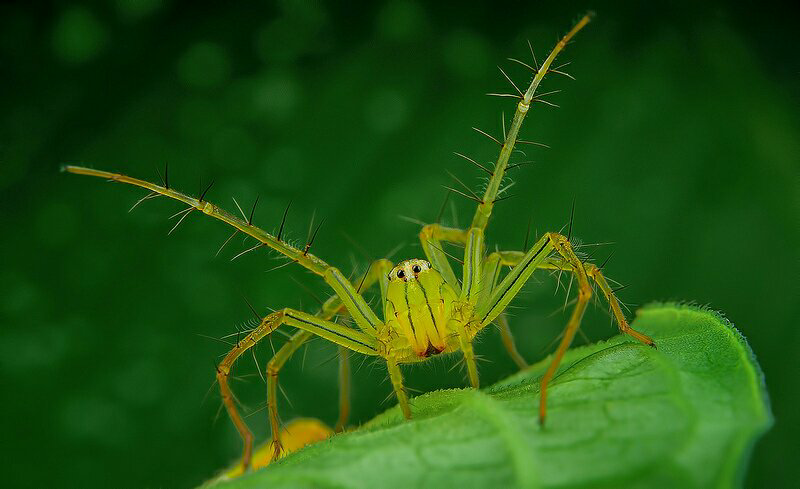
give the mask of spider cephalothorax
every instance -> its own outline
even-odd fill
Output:
[[[495,203],[502,198],[502,184],[515,144],[527,142],[519,139],[519,132],[524,119],[537,99],[534,94],[548,72],[562,73],[551,66],[557,55],[577,32],[590,21],[586,15],[562,38],[541,65],[518,62],[534,71],[533,78],[524,92],[512,83],[517,94],[498,94],[519,99],[516,110],[504,137],[498,160],[492,169],[467,158],[490,176],[482,197],[473,196],[478,205],[470,225],[465,229],[445,227],[436,223],[423,226],[418,236],[427,260],[408,260],[395,266],[384,258],[371,264],[357,287],[337,269],[309,252],[314,237],[302,248],[295,247],[263,230],[252,223],[253,212],[241,219],[204,200],[205,192],[197,199],[170,188],[166,173],[160,185],[119,174],[72,166],[64,167],[69,172],[100,177],[145,188],[151,192],[141,200],[164,195],[186,204],[181,221],[195,210],[222,221],[259,242],[253,249],[268,247],[322,278],[334,292],[315,315],[287,307],[269,314],[243,338],[239,339],[217,368],[216,376],[224,405],[243,441],[244,448],[240,469],[247,470],[251,460],[253,436],[240,414],[229,385],[229,377],[234,363],[243,354],[283,324],[297,330],[267,364],[267,405],[276,457],[281,453],[279,419],[277,409],[277,373],[297,349],[315,335],[337,344],[342,352],[343,365],[347,365],[347,350],[382,358],[386,363],[393,389],[404,416],[411,419],[412,413],[399,365],[424,361],[439,353],[462,352],[471,387],[478,388],[479,378],[472,343],[477,333],[491,324],[498,324],[505,345],[515,362],[522,367],[526,363],[517,352],[503,312],[536,270],[556,270],[572,274],[577,284],[577,296],[573,310],[550,365],[540,382],[539,419],[545,420],[547,387],[579,327],[584,311],[591,296],[593,282],[604,296],[621,331],[648,345],[653,345],[652,340],[629,326],[614,294],[599,268],[576,255],[568,238],[558,233],[546,233],[527,250],[486,252],[485,233]],[[442,246],[445,242],[465,247],[461,279],[457,279],[452,265]],[[360,293],[376,285],[380,286],[383,308],[381,320]],[[349,406],[346,394],[340,408],[339,430],[345,425]],[[348,315],[356,327],[336,322],[337,315]],[[346,371],[340,376],[342,389],[346,391],[349,377]],[[501,275],[503,267],[511,267],[507,274]]]
[[[452,317],[453,305],[457,298],[456,293],[437,270],[433,269],[428,261],[416,259],[402,262],[392,269],[388,276],[389,281],[384,308],[384,315],[390,339],[399,351],[406,341],[416,355],[423,358],[446,351],[449,334],[449,323]]]

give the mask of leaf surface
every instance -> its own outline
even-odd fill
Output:
[[[215,486],[222,488],[281,488],[314,487],[328,488],[425,487],[448,488],[495,487],[550,488],[661,487],[729,487],[739,485],[754,441],[771,426],[772,419],[760,369],[744,339],[724,317],[712,311],[684,305],[655,304],[639,310],[633,326],[656,340],[658,351],[622,336],[569,351],[549,391],[547,425],[540,428],[537,419],[539,380],[549,362],[549,358],[484,390],[461,389],[436,391],[413,399],[414,420],[406,422],[396,406],[356,430],[313,445],[261,470]]]

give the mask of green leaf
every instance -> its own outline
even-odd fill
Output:
[[[740,485],[750,451],[756,439],[770,427],[772,419],[760,369],[743,337],[719,313],[686,305],[655,304],[638,311],[634,327],[656,339],[658,351],[621,336],[569,351],[550,389],[547,424],[542,429],[537,422],[539,380],[550,358],[481,392],[469,389],[436,391],[413,399],[414,419],[406,422],[395,407],[353,431],[310,446],[267,468],[216,486],[222,488],[264,488],[489,487],[561,488],[568,487],[730,487]]]

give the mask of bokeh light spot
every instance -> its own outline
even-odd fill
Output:
[[[131,21],[137,21],[152,14],[163,7],[163,0],[116,0],[116,7],[119,14],[123,19]]]
[[[264,115],[266,118],[276,122],[282,121],[289,117],[297,105],[299,96],[299,87],[296,81],[287,75],[274,74],[266,77],[261,81],[254,85],[253,94],[253,104],[256,111]]]
[[[0,337],[0,366],[5,373],[23,373],[32,374],[31,369],[44,368],[49,368],[59,363],[69,348],[69,334],[66,330],[53,327],[42,327],[38,325],[31,325],[29,321],[25,332],[7,332]]]
[[[92,442],[104,446],[120,446],[130,438],[129,417],[121,407],[110,400],[99,397],[77,397],[69,400],[60,412],[61,427],[67,437],[86,442]]]
[[[384,89],[376,92],[371,96],[366,106],[365,113],[366,122],[371,129],[378,133],[388,133],[396,130],[401,127],[407,119],[408,113],[408,102],[401,92],[391,89]]]
[[[83,7],[74,6],[66,9],[57,20],[53,32],[53,48],[56,56],[63,61],[72,64],[78,64],[92,60],[100,54],[105,47],[108,37],[106,29],[94,13]]]
[[[403,0],[387,2],[378,14],[376,21],[376,29],[379,36],[389,41],[402,42],[408,42],[419,38],[426,29],[428,22],[424,10],[415,2]]]
[[[296,15],[289,15],[278,18],[265,25],[256,32],[254,40],[254,46],[259,58],[266,62],[290,62],[295,60],[300,56],[313,51],[319,44],[319,34],[325,22],[325,14],[318,10],[310,9],[307,15],[300,16]],[[296,2],[299,4],[311,6],[314,2]]]
[[[463,30],[456,30],[449,35],[445,40],[443,48],[444,61],[446,65],[456,76],[463,77],[476,78],[485,74],[488,66],[489,66],[490,50],[486,40],[472,32]]]
[[[12,273],[6,271],[1,278],[3,283],[8,286],[6,290],[0,297],[0,303],[4,312],[13,315],[17,315],[27,313],[37,306],[41,301],[41,294],[38,286],[26,277]]]
[[[223,47],[216,43],[210,42],[199,42],[189,48],[178,61],[177,69],[180,80],[187,86],[198,88],[209,88],[221,85],[229,79],[231,69],[229,56]]]

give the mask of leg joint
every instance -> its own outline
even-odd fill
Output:
[[[580,300],[586,301],[590,300],[592,295],[592,291],[591,287],[588,282],[580,285],[578,294]]]
[[[421,239],[425,240],[430,239],[435,235],[436,231],[440,226],[438,223],[424,225],[419,234]]]

